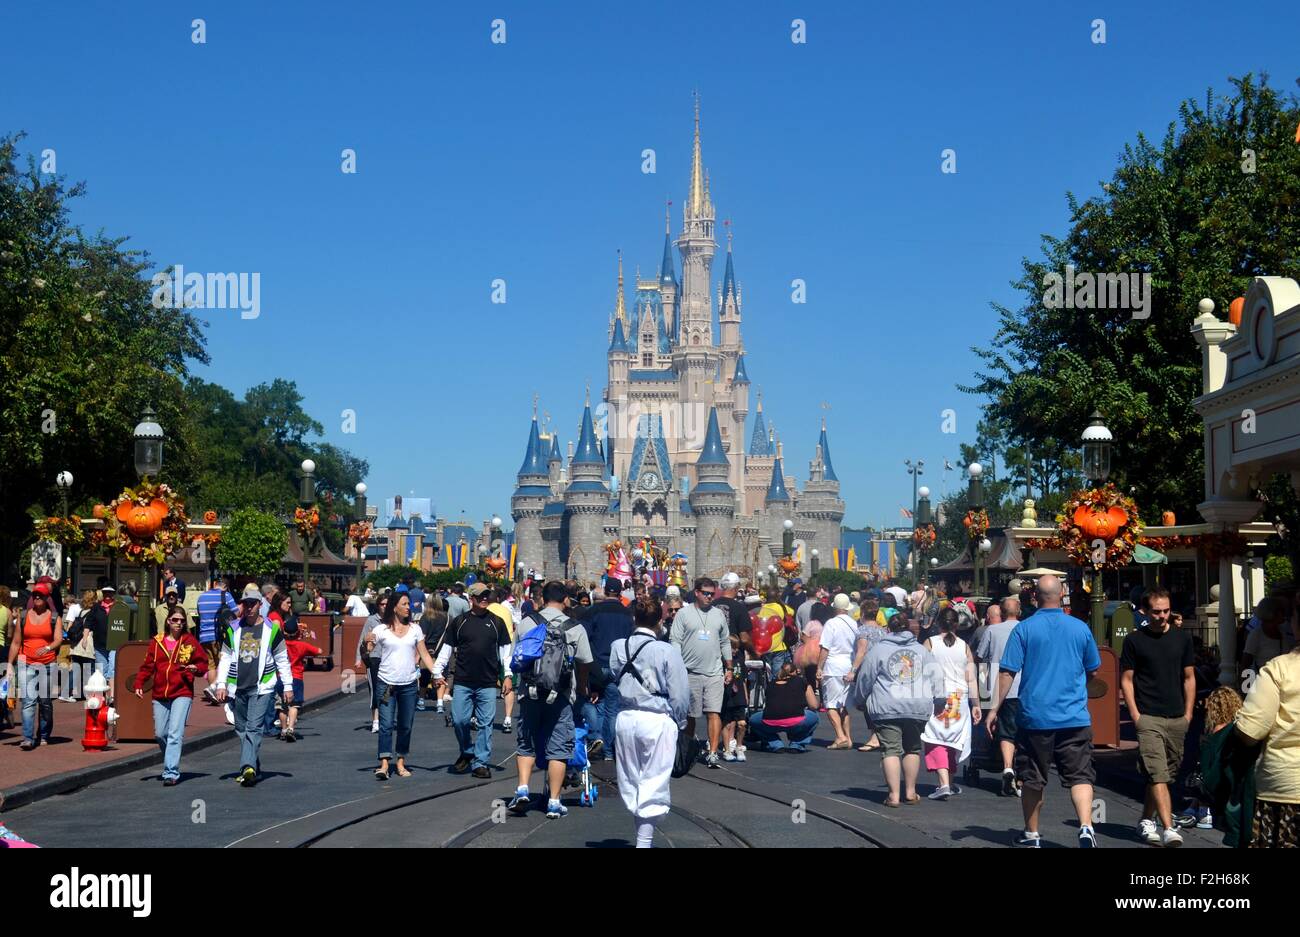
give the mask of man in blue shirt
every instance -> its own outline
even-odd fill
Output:
[[[1016,773],[1022,782],[1025,831],[1016,844],[1033,848],[1040,848],[1039,819],[1050,764],[1054,761],[1063,786],[1069,788],[1080,826],[1079,847],[1089,848],[1098,845],[1091,823],[1095,770],[1093,762],[1091,718],[1087,708],[1087,681],[1100,667],[1100,655],[1088,626],[1062,611],[1063,585],[1058,577],[1046,575],[1040,578],[1036,588],[1038,611],[1020,623],[1010,635],[1001,659],[998,686],[989,720],[991,728],[996,725],[998,707],[1007,696],[1015,676],[1019,673],[1019,729],[1016,740]]]
[[[228,611],[231,617],[239,617],[238,605],[228,591],[225,577],[220,577],[213,582],[213,587],[200,594],[197,601],[197,611],[199,619],[199,628],[198,639],[211,660],[219,660],[226,615],[219,623],[218,618],[220,612],[224,609]],[[205,692],[205,696],[215,703],[215,678],[212,678]]]

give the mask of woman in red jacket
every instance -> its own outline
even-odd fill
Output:
[[[208,659],[201,645],[188,631],[184,610],[179,605],[166,619],[166,631],[151,641],[145,658],[135,678],[134,691],[138,698],[143,698],[144,686],[148,678],[153,680],[153,709],[156,738],[164,756],[162,779],[164,786],[175,786],[180,778],[179,764],[187,718],[192,703],[194,679],[208,671]]]

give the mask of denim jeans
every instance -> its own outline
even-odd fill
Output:
[[[251,767],[260,772],[259,750],[263,737],[263,727],[268,710],[273,709],[274,694],[257,694],[254,690],[253,694],[237,692],[233,697],[233,704],[236,733],[241,745],[240,760],[241,770],[246,767]]]
[[[615,682],[611,680],[606,685],[601,698],[594,706],[588,702],[584,707],[584,719],[590,711],[590,717],[593,721],[588,723],[589,739],[593,736],[601,738],[604,746],[602,756],[607,759],[614,759],[615,733],[615,723],[621,703],[621,695]]]
[[[277,675],[276,682],[276,688],[274,692],[271,696],[272,702],[267,711],[263,723],[263,732],[264,736],[273,737],[277,737],[279,734],[274,725],[275,720],[277,716],[277,711],[274,701],[277,695],[283,693],[283,684]]]
[[[379,684],[381,690],[379,712],[378,756],[381,760],[393,757],[404,758],[409,754],[416,699],[418,694],[418,680],[404,685]],[[393,743],[393,732],[396,731],[396,745],[394,750]]]
[[[111,687],[115,669],[116,651],[105,652],[95,649],[95,666],[102,673],[110,685],[110,697],[112,694]]]
[[[457,683],[453,686],[452,707],[452,721],[462,756],[470,757],[474,768],[490,765],[493,727],[498,691],[496,686],[477,689]],[[471,716],[476,718],[479,728],[471,749]]]
[[[819,717],[817,712],[805,709],[803,720],[799,724],[785,728],[770,726],[763,723],[763,711],[754,712],[749,718],[749,730],[752,737],[767,744],[773,750],[783,748],[784,744],[780,739],[780,733],[785,732],[790,745],[800,745],[807,744],[818,724]]]
[[[173,699],[161,701],[155,699],[152,703],[156,740],[164,756],[163,779],[178,779],[180,775],[180,760],[186,724],[192,701],[191,697],[178,697]]]
[[[53,722],[54,665],[24,664],[17,667],[18,689],[21,694],[23,734],[25,740],[34,742],[49,741],[52,732]]]

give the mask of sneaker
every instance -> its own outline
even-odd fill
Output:
[[[743,763],[746,761],[746,747],[742,745],[737,748],[735,754],[735,761]]]
[[[464,774],[469,771],[473,760],[468,756],[463,755],[458,758],[451,768],[452,773],[459,774]]]
[[[1188,807],[1173,817],[1174,824],[1180,828],[1187,828],[1195,826],[1197,821],[1197,809],[1193,807]]]
[[[734,754],[737,747],[736,739],[730,739],[727,744],[727,753]]]
[[[790,743],[785,747],[785,751],[796,753],[806,753],[809,749],[808,743]]]
[[[1002,773],[1001,788],[998,796],[1007,797],[1015,796],[1017,791],[1014,771],[1005,769]]]
[[[941,785],[937,789],[928,795],[928,799],[935,800],[946,800],[952,795],[953,791],[949,785]]]
[[[717,753],[710,750],[705,757],[704,762],[707,768],[716,769],[721,767],[720,759]]]
[[[485,764],[473,769],[471,773],[474,778],[481,779],[491,779],[491,769]]]
[[[163,786],[172,787],[178,784],[178,778],[165,778],[161,781]]]
[[[1174,828],[1166,828],[1160,835],[1159,841],[1162,846],[1168,848],[1179,847],[1183,845],[1183,839],[1180,833]]]
[[[1208,808],[1198,808],[1196,818],[1196,828],[1206,830],[1213,829],[1214,825],[1212,811]]]
[[[250,766],[245,768],[239,773],[238,780],[241,786],[250,787],[256,783],[257,777],[257,771]]]
[[[273,721],[273,725],[276,729],[281,727],[281,720],[278,718]]]
[[[1146,844],[1155,845],[1161,845],[1161,838],[1159,830],[1155,821],[1149,818],[1142,818],[1137,826],[1137,834],[1139,839]]]
[[[370,732],[373,734],[377,734],[379,731],[379,721],[377,718],[372,720]]]
[[[480,727],[476,716],[471,716],[470,724],[471,730],[476,730]]]
[[[34,740],[24,739],[19,748],[23,751],[31,751],[37,748],[37,744]]]
[[[954,796],[959,795],[964,791],[959,784],[952,783],[950,787],[951,789],[951,794]]]
[[[546,815],[547,819],[558,819],[567,816],[568,810],[559,800],[548,800]]]
[[[734,749],[727,749],[722,755],[722,760],[728,762],[735,762],[737,759]]]
[[[1029,848],[1041,848],[1041,837],[1038,832],[1024,831],[1016,841],[1017,846]]]
[[[1080,848],[1097,848],[1095,832],[1091,826],[1083,826],[1080,830],[1078,840],[1078,844]]]
[[[296,742],[297,738],[295,731],[291,729],[286,729],[283,736],[285,741],[291,743]]]
[[[444,714],[444,706],[442,702],[439,702],[434,709],[437,714]]]
[[[512,733],[513,725],[511,718],[506,718],[502,724],[502,733],[508,735]]]
[[[225,719],[230,725],[234,725],[235,721],[233,709],[231,705],[228,702],[224,707]]]
[[[422,698],[418,698],[416,705],[416,710],[420,712],[424,712],[426,708],[425,700]]]
[[[586,750],[589,760],[601,756],[604,748],[604,740],[598,737],[587,742]]]
[[[507,806],[508,811],[517,816],[522,816],[527,810],[530,805],[530,793],[529,788],[520,786],[517,789],[514,796]]]

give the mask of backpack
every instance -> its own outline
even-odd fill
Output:
[[[566,617],[550,622],[536,614],[531,620],[539,623],[521,637],[512,655],[511,670],[520,674],[520,681],[529,699],[553,704],[562,694],[567,694],[572,684],[574,667],[566,635],[565,625],[570,623]]]

